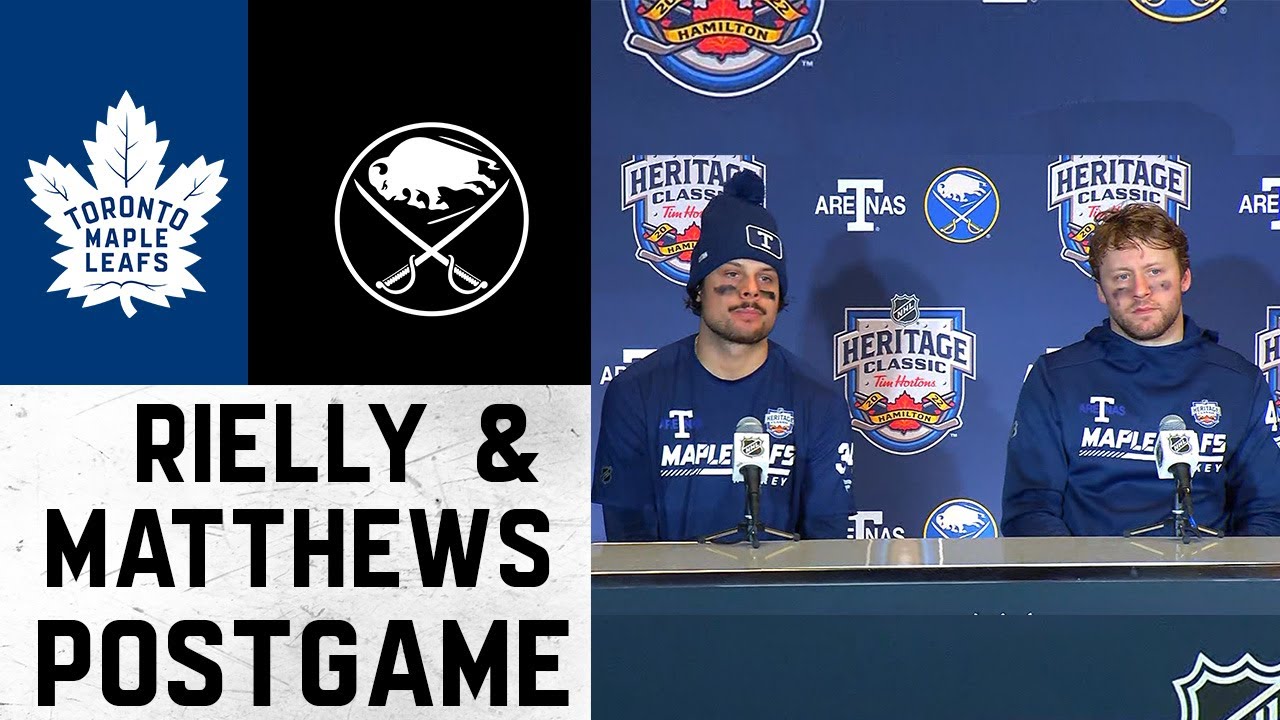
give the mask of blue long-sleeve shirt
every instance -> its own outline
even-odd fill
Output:
[[[1280,535],[1280,458],[1274,412],[1266,412],[1274,400],[1260,370],[1237,353],[1217,344],[1217,333],[1201,329],[1185,315],[1184,340],[1161,348],[1138,345],[1111,330],[1107,321],[1089,331],[1083,340],[1037,359],[1021,390],[1008,447],[1003,496],[1002,531],[1007,536],[1096,535],[1120,536],[1129,530],[1161,522],[1174,508],[1175,481],[1158,478],[1154,450],[1161,418],[1176,413],[1199,438],[1200,464],[1192,478],[1191,509],[1198,524],[1234,535]]]
[[[731,382],[714,377],[695,358],[692,335],[662,347],[611,380],[603,401],[593,474],[592,499],[602,507],[606,536],[609,541],[686,540],[734,527],[744,519],[745,489],[732,478],[732,438],[740,418],[759,418],[770,437],[770,464],[761,484],[760,519],[770,528],[798,533],[804,538],[847,538],[853,503],[852,433],[847,406],[836,391],[805,374],[797,358],[770,340],[766,362],[749,376]]]

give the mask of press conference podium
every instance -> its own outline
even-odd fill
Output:
[[[1280,538],[1206,538],[1184,544],[1174,538],[1040,538],[769,541],[760,546],[683,543],[598,543],[592,546],[592,718],[1037,718],[1175,718],[1269,720],[1280,718]]]

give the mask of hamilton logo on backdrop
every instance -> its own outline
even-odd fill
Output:
[[[379,302],[404,313],[421,316],[447,316],[473,308],[496,293],[513,274],[525,249],[528,230],[528,203],[523,184],[507,157],[486,139],[463,127],[439,123],[420,123],[395,129],[371,142],[352,163],[338,192],[335,214],[335,230],[342,258],[357,283]]]
[[[1231,665],[1219,665],[1200,652],[1190,673],[1172,681],[1179,703],[1181,720],[1275,720],[1280,717],[1280,665],[1266,665],[1247,652]]]
[[[767,86],[792,68],[801,57],[819,51],[821,41],[817,31],[822,12],[823,0],[622,0],[621,5],[629,29],[624,42],[626,49],[647,58],[658,71],[681,87],[703,95],[721,97],[741,96]]]
[[[155,121],[147,123],[145,108],[136,106],[127,91],[116,107],[107,107],[106,122],[97,122],[95,141],[84,140],[93,185],[70,165],[62,165],[50,155],[43,164],[29,160],[31,175],[25,182],[34,194],[32,201],[50,217],[44,224],[60,236],[56,242],[66,248],[52,257],[64,269],[47,291],[66,291],[68,298],[83,298],[82,308],[117,300],[127,318],[137,314],[136,300],[170,308],[170,298],[186,298],[185,291],[205,292],[188,268],[201,259],[187,248],[195,243],[194,234],[208,225],[203,216],[219,202],[218,193],[227,181],[221,175],[223,160],[208,164],[202,155],[189,166],[181,164],[160,184],[168,140],[159,140]]]
[[[1062,155],[1048,166],[1048,211],[1059,210],[1060,257],[1071,263],[1086,276],[1092,278],[1092,271],[1089,265],[1090,243],[1097,229],[1096,219],[1100,212],[1131,203],[1139,202],[1159,204],[1178,223],[1180,209],[1189,209],[1191,205],[1191,166],[1176,155]]]
[[[1194,21],[1208,16],[1216,11],[1225,11],[1225,0],[1130,0],[1131,4],[1148,16],[1163,21],[1177,23]]]
[[[726,181],[743,169],[750,169],[765,180],[765,166],[750,155],[636,155],[621,167],[621,202],[623,211],[632,210],[636,259],[647,264],[665,279],[682,286],[688,283],[693,248],[700,236],[702,210],[710,199],[721,193]]]
[[[894,295],[888,308],[845,308],[845,331],[834,335],[834,380],[845,378],[852,427],[880,449],[899,455],[913,455],[933,447],[951,431],[960,428],[966,379],[976,378],[976,336],[965,329],[964,308],[921,308],[916,295]]]

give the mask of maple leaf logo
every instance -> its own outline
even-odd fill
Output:
[[[60,236],[56,243],[67,248],[52,258],[65,269],[46,291],[67,291],[67,298],[84,297],[83,308],[118,299],[127,318],[136,315],[134,299],[169,308],[169,297],[185,298],[185,290],[205,292],[188,268],[201,258],[186,248],[195,243],[194,234],[208,224],[202,217],[219,202],[218,193],[227,182],[221,175],[223,160],[208,165],[203,157],[179,166],[161,185],[162,159],[169,142],[157,140],[156,122],[147,123],[144,108],[136,107],[126,91],[116,108],[108,107],[106,123],[97,122],[96,141],[84,140],[92,186],[71,165],[63,165],[51,156],[43,164],[29,160],[31,175],[25,182],[34,194],[33,202],[50,217],[44,224]]]
[[[894,401],[887,406],[889,411],[898,410],[914,410],[919,411],[923,409],[923,404],[915,401],[906,392],[902,392]],[[922,424],[918,421],[913,419],[897,419],[890,422],[888,428],[906,433],[919,428]]]

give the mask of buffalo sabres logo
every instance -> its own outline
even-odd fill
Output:
[[[821,44],[817,29],[821,16],[823,0],[639,0],[621,0],[622,9],[629,28],[623,45],[630,51],[646,57],[657,70],[681,87],[706,96],[729,97],[744,95],[766,86],[788,71],[802,57],[817,51]]]
[[[925,197],[925,213],[927,221],[934,232],[944,239],[956,243],[969,243],[986,236],[992,229],[999,215],[1000,203],[998,192],[989,177],[975,169],[967,167],[955,167],[944,171],[931,182]]]
[[[1187,675],[1172,681],[1179,703],[1181,720],[1274,720],[1280,717],[1280,665],[1266,665],[1247,652],[1231,665],[1219,665],[1200,652],[1192,669]]]
[[[724,183],[739,171],[749,169],[765,179],[765,166],[749,155],[637,155],[621,167],[622,210],[632,209],[636,259],[644,262],[669,281],[684,287],[688,280],[693,248],[700,236],[701,213],[708,201],[722,191]],[[768,245],[769,238],[749,236],[747,242],[769,247],[771,253],[780,258],[781,245],[775,236],[771,236],[777,245]]]
[[[983,505],[973,500],[964,498],[956,498],[944,502],[930,512],[923,531],[923,537],[930,538],[962,539],[998,537],[998,527],[990,511]]]
[[[893,454],[908,455],[923,452],[940,442],[950,431],[960,427],[965,378],[976,378],[976,335],[965,330],[964,308],[920,308],[914,295],[896,295],[892,308],[846,308],[846,331],[834,336],[834,380],[845,378],[846,396],[854,429],[879,448]]]
[[[1167,22],[1180,23],[1193,21],[1203,18],[1224,7],[1226,0],[1130,0],[1131,4],[1150,17]]]
[[[524,250],[528,227],[528,206],[523,185],[504,154],[485,139],[460,126],[422,122],[400,128],[375,139],[352,163],[339,190],[335,214],[335,228],[340,251],[348,268],[362,288],[380,302],[399,311],[418,316],[443,316],[462,312],[492,296],[512,275]]]
[[[1086,276],[1093,277],[1088,261],[1092,237],[1097,229],[1096,217],[1104,211],[1134,202],[1157,203],[1177,222],[1180,208],[1190,209],[1190,165],[1175,155],[1124,156],[1116,155],[1063,155],[1048,167],[1048,211],[1058,209],[1062,259],[1072,263]]]

